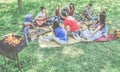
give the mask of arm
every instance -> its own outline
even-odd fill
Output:
[[[48,13],[46,11],[44,19],[47,19],[48,17]]]
[[[66,27],[66,31],[70,31],[70,26],[67,25]]]
[[[66,31],[70,31],[70,26],[67,25],[66,20],[64,23],[64,28]]]
[[[103,26],[104,25],[99,25],[95,30],[88,38],[88,39],[95,35]]]
[[[82,12],[83,16],[86,12],[86,7]]]
[[[54,30],[54,35],[57,37],[59,37],[59,31],[55,29]]]
[[[44,18],[42,16],[41,18],[39,13],[35,18],[35,20],[43,20]]]
[[[86,10],[85,9],[81,12],[83,13],[79,15],[81,16],[79,17],[84,18],[84,14],[86,14]]]
[[[76,10],[72,8],[70,11],[71,13],[72,11],[74,16],[75,11]]]
[[[96,22],[93,23],[94,26],[95,24],[99,23],[99,14],[98,17],[96,18],[98,18]]]
[[[62,14],[61,12],[60,17],[64,19],[65,19],[65,18]]]
[[[56,14],[55,9],[53,15],[56,16]]]
[[[59,17],[61,14],[61,10],[59,10]]]
[[[65,20],[64,22],[63,26],[64,24],[64,29],[66,30],[67,29],[66,26],[67,25]]]
[[[98,19],[97,21],[92,24],[94,25],[96,24],[99,23]]]
[[[39,20],[43,19],[39,17],[39,13],[35,18],[35,19]]]
[[[73,16],[75,13],[75,9],[73,9]]]
[[[47,12],[46,12],[44,17],[39,17],[42,15],[38,14],[35,18],[37,20],[42,20],[47,18],[48,16]]]
[[[94,9],[92,7],[92,16],[94,13]]]

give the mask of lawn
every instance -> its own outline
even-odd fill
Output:
[[[95,43],[97,42],[91,43],[87,43],[89,44],[83,43],[79,43],[67,46],[56,48],[43,48],[45,49],[40,48],[37,42],[33,42],[28,46],[19,54],[21,62],[23,72],[120,72],[120,39],[115,40],[110,42],[106,42],[100,43],[102,42]],[[56,5],[57,4],[58,4],[62,7],[65,5],[70,5],[68,4],[72,2],[74,3],[76,8],[75,17],[79,19],[80,19],[79,15],[84,7],[85,6],[89,3],[91,2],[92,3],[94,8],[97,13],[100,12],[102,7],[106,7],[107,9],[107,14],[108,20],[111,20],[113,24],[109,25],[109,32],[111,33],[116,29],[120,29],[120,4],[120,0],[101,0],[103,1],[97,0],[51,0],[23,0],[23,10],[21,11],[18,10],[16,0],[1,0],[0,3],[0,39],[3,39],[5,35],[12,32],[18,35],[22,35],[22,24],[24,21],[24,17],[27,13],[31,13],[34,17],[39,11],[39,7],[43,5],[45,6],[49,14],[49,16],[52,16],[53,15],[53,11]],[[2,65],[4,64],[4,60],[1,55],[0,58],[0,72],[18,72],[18,69],[14,60],[7,59],[7,65]],[[30,55],[29,59],[28,57],[28,52]]]

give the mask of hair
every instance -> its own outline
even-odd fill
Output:
[[[55,9],[55,13],[58,14],[59,14],[60,8],[60,6],[59,5],[56,5],[56,8],[58,6],[58,8],[59,9]]]
[[[106,14],[106,8],[102,8],[102,13]],[[103,11],[103,9],[104,9],[104,10]]]
[[[72,10],[71,5],[73,5],[73,9],[75,10],[75,7],[73,3],[70,3],[69,7],[71,11],[71,8]]]
[[[92,6],[91,2],[90,4],[89,2],[88,6]]]
[[[59,27],[60,27],[60,25],[58,21],[55,21],[52,27],[53,29],[54,30]]]
[[[60,8],[60,6],[58,5],[55,6],[57,7],[58,6],[59,10]]]
[[[65,5],[62,10],[63,11],[65,11],[69,14],[70,11],[69,6]]]
[[[41,6],[40,9],[41,10],[45,9],[45,7],[43,6]]]
[[[106,15],[103,13],[102,13],[99,15],[100,19],[100,24],[105,24]]]
[[[64,12],[63,10],[62,15],[66,17],[68,16],[68,13],[65,11]]]

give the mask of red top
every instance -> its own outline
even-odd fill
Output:
[[[65,27],[68,26],[70,27],[70,32],[74,32],[80,29],[79,25],[77,23],[77,19],[76,21],[73,17],[69,16],[67,17],[66,17],[64,21],[64,25]]]

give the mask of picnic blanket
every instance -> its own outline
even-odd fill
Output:
[[[66,46],[64,45],[60,45],[58,44],[54,41],[46,42],[48,41],[42,41],[39,36],[38,43],[39,41],[39,46],[42,48],[50,48],[59,47]],[[117,39],[116,38],[113,34],[108,34],[106,38],[105,37],[101,37],[97,39],[96,39],[92,42],[107,42],[113,40]],[[82,38],[79,40],[80,41],[73,39],[75,38],[69,37],[68,43],[66,45],[68,45],[75,44],[81,42],[86,42],[86,40]],[[53,32],[48,33],[50,34],[46,34],[49,35],[53,35]]]
[[[113,40],[117,39],[116,38],[113,34],[108,34],[107,37],[101,37],[93,41],[98,42],[107,42]]]
[[[66,46],[64,45],[60,45],[58,44],[54,41],[46,42],[48,41],[42,41],[39,37],[38,43],[39,41],[39,46],[42,48],[50,48],[59,47]],[[113,34],[109,34],[105,39],[105,37],[101,37],[93,41],[96,42],[106,42],[111,41],[116,39],[116,38]],[[66,45],[68,45],[75,44],[80,42],[84,42],[85,40],[82,38],[78,41],[71,37],[69,37],[69,40],[67,44]]]
[[[49,41],[51,42],[44,41],[39,38],[42,36],[39,36],[38,43],[39,41],[39,46],[42,48],[46,48],[57,47],[61,47],[67,45],[74,44],[79,42],[83,40],[83,38],[79,39],[81,40],[76,40],[72,37],[69,37],[68,43],[64,45],[60,45],[58,44],[54,41]],[[51,32],[46,35],[53,35],[53,32]]]

